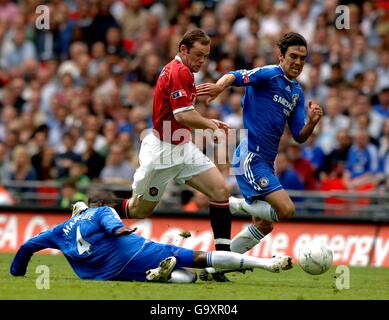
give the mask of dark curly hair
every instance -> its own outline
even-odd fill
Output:
[[[100,189],[93,189],[88,192],[87,197],[88,195],[88,206],[92,207],[109,206],[113,206],[117,204],[118,200],[114,192],[108,190]]]
[[[303,46],[307,48],[307,43],[305,39],[301,34],[293,32],[289,32],[289,33],[284,34],[277,44],[279,48],[282,55],[285,56],[285,54],[287,50],[290,46]]]

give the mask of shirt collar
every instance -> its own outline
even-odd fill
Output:
[[[183,63],[182,58],[177,54],[174,59],[178,60],[180,63]]]
[[[282,71],[283,75],[285,79],[292,83],[294,83],[294,81],[295,79],[292,80],[290,79],[286,76],[284,71],[280,64],[278,66]]]

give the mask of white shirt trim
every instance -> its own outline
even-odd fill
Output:
[[[178,60],[180,63],[183,63],[182,58],[177,54],[174,59]]]
[[[173,110],[173,113],[174,115],[178,113],[187,111],[195,109],[194,108],[194,106],[193,105],[189,106],[183,107]]]

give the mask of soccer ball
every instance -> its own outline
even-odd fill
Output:
[[[299,264],[304,271],[310,274],[315,275],[319,275],[324,273],[331,267],[333,259],[333,255],[331,249],[323,242],[313,242],[302,248],[299,252],[298,260]]]

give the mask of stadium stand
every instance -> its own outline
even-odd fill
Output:
[[[306,98],[320,103],[326,111],[314,139],[299,148],[292,147],[290,133],[286,130],[280,149],[304,185],[304,190],[290,190],[300,213],[348,215],[388,214],[389,168],[389,7],[387,1],[330,1],[308,0],[271,1],[245,0],[197,1],[117,0],[19,1],[3,0],[0,5],[0,174],[3,194],[7,189],[18,205],[31,204],[45,206],[59,204],[62,183],[70,178],[75,179],[80,191],[104,183],[107,188],[126,193],[130,185],[133,171],[137,166],[141,135],[151,124],[153,87],[162,68],[176,53],[178,39],[189,29],[196,26],[203,28],[212,38],[211,56],[203,69],[195,75],[196,83],[213,82],[222,74],[232,69],[250,69],[277,62],[276,40],[287,31],[301,32],[308,40],[310,52],[305,68],[299,79],[306,93]],[[241,128],[239,101],[242,95],[241,89],[231,89],[209,105],[199,98],[196,106],[203,116],[223,120],[236,129]],[[201,207],[189,199],[184,187],[171,184],[160,207],[181,210],[182,203],[192,203],[191,211]],[[349,29],[336,28],[336,5],[347,5],[350,13]],[[35,9],[38,4],[47,5],[49,10],[49,29],[37,29],[36,22],[40,15]],[[233,194],[240,194],[235,182],[222,167]],[[115,168],[114,149],[120,154],[121,168]],[[343,146],[338,135],[341,131],[350,138]],[[296,166],[296,152],[305,165],[302,170]]]

